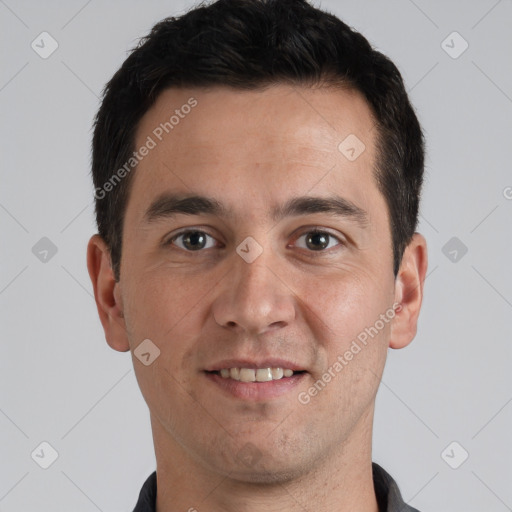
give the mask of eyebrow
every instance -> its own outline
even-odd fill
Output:
[[[276,222],[286,217],[315,214],[316,213],[325,213],[355,221],[362,228],[366,228],[369,223],[367,212],[349,200],[336,195],[332,195],[328,197],[306,196],[295,197],[289,200],[285,204],[274,207],[271,213],[271,219]],[[214,198],[200,195],[178,195],[170,193],[164,193],[154,200],[144,214],[143,222],[149,224],[159,220],[171,218],[179,214],[192,215],[212,215],[225,218],[229,218],[233,216],[232,210]]]

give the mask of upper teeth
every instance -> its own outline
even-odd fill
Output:
[[[284,377],[291,377],[293,374],[293,370],[280,368],[262,368],[258,369],[242,368],[221,369],[220,373],[223,378],[230,378],[244,382],[265,382],[273,380],[278,380]]]

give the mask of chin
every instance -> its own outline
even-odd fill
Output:
[[[261,484],[272,485],[270,484],[281,485],[295,480],[303,473],[296,469],[286,468],[281,465],[279,468],[273,467],[271,464],[267,465],[260,464],[249,469],[242,464],[235,467],[230,471],[225,474],[230,480],[238,482],[241,484]],[[224,468],[223,473],[226,472]]]
[[[307,472],[299,453],[280,453],[277,448],[268,449],[260,444],[258,445],[248,442],[237,451],[231,449],[227,452],[232,455],[217,457],[213,454],[213,463],[210,467],[216,472],[232,480],[242,483],[265,484],[283,484],[294,480]]]

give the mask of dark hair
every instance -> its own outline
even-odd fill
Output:
[[[361,93],[369,104],[377,125],[377,160],[374,172],[377,185],[388,205],[394,260],[394,275],[398,272],[404,249],[411,240],[417,225],[420,193],[423,180],[424,154],[424,139],[419,123],[406,93],[400,72],[388,58],[372,48],[366,39],[333,15],[315,8],[304,0],[219,0],[210,4],[203,3],[182,16],[166,18],[155,25],[149,34],[141,40],[105,87],[101,106],[95,119],[92,147],[92,172],[95,189],[97,223],[99,232],[109,247],[115,279],[119,281],[123,222],[133,172],[113,183],[114,174],[133,156],[136,130],[141,119],[163,90],[172,87],[207,87],[219,85],[245,90],[264,88],[273,84],[284,83],[301,86],[323,85],[353,88]]]

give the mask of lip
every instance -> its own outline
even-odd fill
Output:
[[[277,368],[290,369],[294,371],[306,371],[306,369],[290,361],[277,358],[267,358],[256,361],[247,359],[229,359],[223,360],[204,369],[209,372],[216,371],[227,368],[247,368],[251,369],[266,368]]]
[[[306,377],[307,373],[298,373],[290,377],[264,382],[244,382],[222,377],[216,373],[209,373],[206,371],[203,373],[209,381],[220,388],[225,393],[230,396],[245,400],[254,401],[263,401],[276,398],[282,396],[298,387],[301,381]]]

